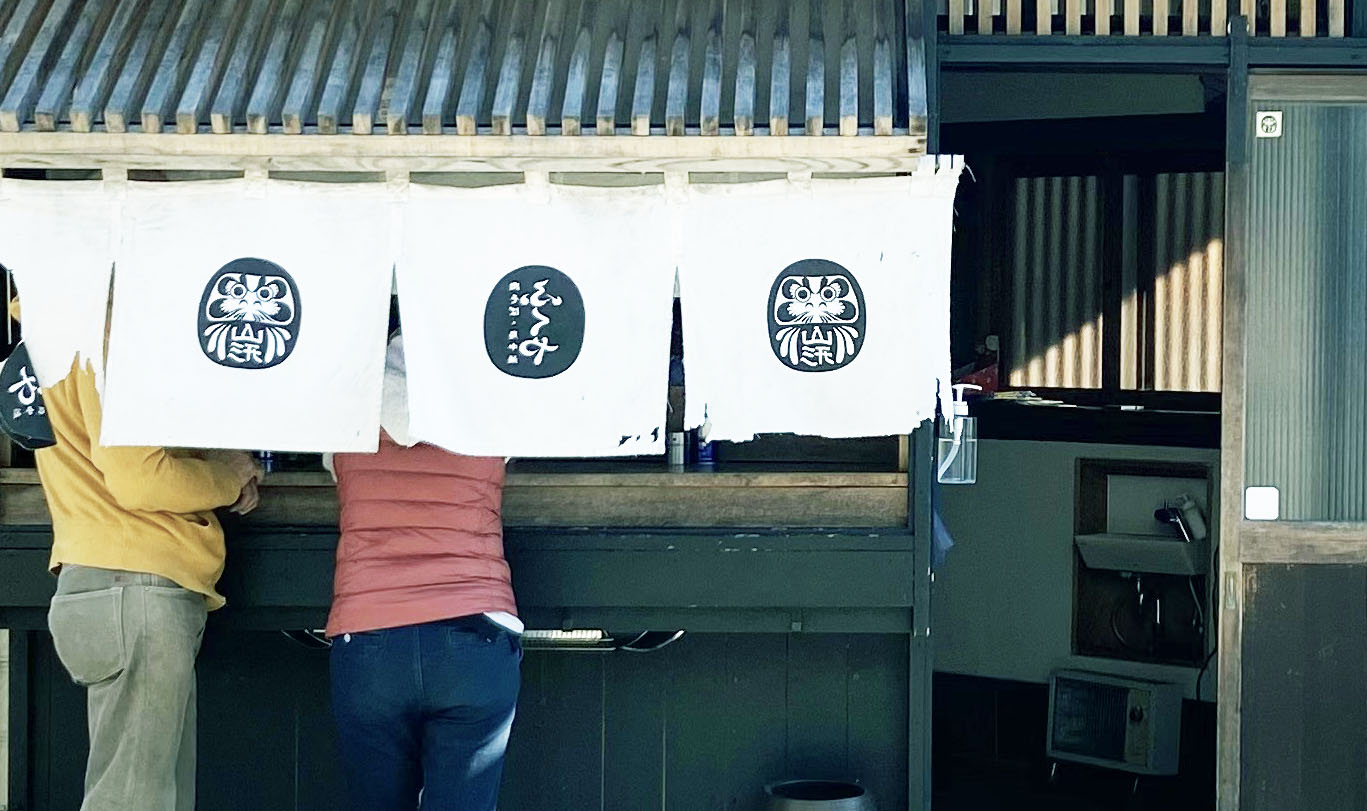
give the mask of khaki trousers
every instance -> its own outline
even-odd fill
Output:
[[[203,597],[157,575],[66,565],[62,566],[48,619],[57,654],[74,681],[87,688],[90,749],[81,811],[192,811],[195,804],[196,706],[195,663],[207,614]]]

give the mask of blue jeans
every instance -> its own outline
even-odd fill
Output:
[[[333,713],[338,727],[340,752],[346,772],[352,807],[360,811],[448,811],[492,811],[496,807],[506,749],[520,687],[521,644],[519,637],[480,615],[442,621],[334,637],[330,664]]]

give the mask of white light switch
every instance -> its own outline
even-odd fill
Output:
[[[1278,520],[1280,516],[1279,493],[1278,488],[1271,486],[1250,486],[1245,489],[1245,518],[1249,520]]]

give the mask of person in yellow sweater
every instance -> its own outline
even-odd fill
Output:
[[[191,811],[195,803],[196,676],[194,668],[207,613],[226,602],[215,588],[225,562],[224,536],[213,509],[228,506],[241,513],[254,508],[260,469],[246,452],[176,451],[152,447],[107,447],[100,445],[101,408],[92,367],[77,360],[67,377],[43,391],[56,444],[34,454],[52,520],[54,541],[49,567],[59,578],[48,614],[56,652],[74,681],[87,687],[90,743],[82,811]],[[9,308],[17,318],[17,299]]]

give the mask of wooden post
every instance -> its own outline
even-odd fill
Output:
[[[1228,25],[1228,4],[1229,0],[1211,0],[1211,12],[1210,16],[1211,24],[1211,35],[1216,36],[1226,36]]]
[[[1226,207],[1225,216],[1221,420],[1222,432],[1220,462],[1221,498],[1219,529],[1219,604],[1211,609],[1218,619],[1217,708],[1217,811],[1240,811],[1242,735],[1241,731],[1243,572],[1240,532],[1245,474],[1245,279],[1248,208],[1250,108],[1248,98],[1248,29],[1242,15],[1230,23],[1230,63],[1227,79],[1226,124]]]
[[[235,3],[210,4],[206,12],[209,16],[193,67],[185,84],[185,88],[175,109],[176,131],[181,134],[194,134],[208,110],[211,100],[210,93],[217,84],[227,62],[231,49],[230,25]]]
[[[221,82],[210,106],[210,122],[213,132],[221,134],[232,133],[234,124],[244,112],[251,81],[251,67],[255,64],[258,50],[263,44],[256,40],[270,30],[270,26],[262,26],[263,31],[254,37],[252,21],[265,18],[270,12],[271,0],[252,0],[247,8],[245,19],[239,19],[236,24],[237,29],[226,67],[221,76]]]
[[[49,55],[61,35],[69,29],[68,17],[72,14],[73,0],[54,0],[47,13],[4,97],[0,102],[0,132],[18,132],[23,122],[29,118],[37,101],[43,85],[42,80],[56,58],[56,53]]]
[[[394,0],[390,0],[380,17],[371,41],[369,54],[365,61],[352,118],[352,130],[355,135],[370,135],[380,111],[388,62],[394,39],[398,34],[399,10]]]
[[[681,2],[677,5],[674,28],[674,36],[671,50],[666,99],[665,122],[665,135],[670,136],[681,136],[685,134],[685,111],[689,87],[689,64],[691,53],[690,19],[689,15],[690,7],[688,3]]]
[[[301,134],[310,113],[316,111],[318,78],[324,69],[324,46],[333,8],[327,4],[321,4],[315,8],[293,78],[281,107],[282,129],[287,134]]]
[[[398,66],[389,80],[388,99],[384,112],[386,131],[392,135],[407,134],[410,120],[418,114],[418,99],[424,79],[424,65],[432,54],[432,47],[429,43],[433,9],[431,0],[420,0],[414,4],[402,31],[397,33],[396,40],[402,50],[397,54]]]
[[[0,87],[11,87],[11,81],[20,67],[32,54],[19,46],[20,42],[37,44],[35,38],[40,25],[49,19],[46,15],[35,14],[35,10],[39,3],[46,0],[21,0],[12,10],[9,18],[0,34]]]
[[[1036,5],[1036,35],[1045,36],[1052,34],[1052,4],[1053,0],[1037,0]]]
[[[456,66],[459,19],[453,15],[443,30],[432,66],[431,79],[424,102],[422,113],[422,130],[424,134],[438,135],[443,133],[443,123],[452,107],[452,99]]]
[[[756,91],[756,47],[754,9],[754,0],[741,0],[741,30],[738,50],[733,119],[734,131],[737,136],[747,136],[753,134],[755,119]]]
[[[1329,0],[1328,9],[1328,36],[1332,38],[1342,38],[1345,33],[1345,5],[1344,0]]]
[[[949,34],[954,35],[959,35],[964,33],[965,0],[948,0],[948,14],[947,29]]]
[[[1273,37],[1282,37],[1286,36],[1287,20],[1287,0],[1270,0],[1269,9],[1269,34]],[[1306,0],[1313,4],[1313,0]]]
[[[31,685],[30,680],[33,631],[13,630],[8,634],[9,670],[9,705],[8,722],[10,731],[8,760],[9,786],[8,804],[15,809],[33,808],[31,792],[30,771],[31,745],[28,734]]]
[[[908,71],[920,70],[925,78],[918,85],[909,81],[908,88],[909,97],[916,90],[923,90],[925,101],[925,150],[931,154],[937,153],[939,148],[939,125],[940,121],[939,82],[940,71],[938,59],[937,6],[934,0],[915,0],[909,3],[908,16],[909,41],[912,29],[911,16],[913,9],[917,12],[921,24],[916,28],[918,40],[915,44],[920,47],[913,49],[913,42],[908,42]],[[920,54],[920,58],[913,64],[912,53]],[[909,99],[909,110],[912,105]]]
[[[620,15],[611,15],[613,27],[605,47],[603,66],[600,82],[595,134],[604,136],[616,134],[616,120],[619,94],[622,83],[622,70],[626,36],[630,30],[623,22]],[[631,9],[631,16],[637,14],[637,6],[633,5]]]
[[[567,72],[561,115],[561,131],[563,135],[581,135],[588,84],[590,51],[596,19],[596,2],[589,0],[581,6],[576,37]],[[611,69],[605,59],[604,70],[605,74]]]
[[[1317,22],[1318,0],[1301,0],[1300,5],[1299,36],[1304,37],[1315,37],[1317,33]]]
[[[911,452],[908,468],[908,525],[913,534],[912,632],[909,644],[908,810],[913,811],[930,811],[932,799],[932,749],[930,744],[933,707],[933,647],[931,610],[933,526],[933,459],[935,429],[932,419],[919,426],[909,439]]]
[[[510,21],[511,28],[506,44],[502,63],[498,75],[491,114],[492,134],[506,136],[512,134],[512,117],[519,93],[527,32],[526,28],[531,12],[531,5],[525,0],[518,0]]]
[[[788,3],[780,3],[776,11],[776,19],[772,50],[771,84],[769,97],[770,113],[770,135],[787,135],[789,130],[789,107],[791,72],[791,59]]]
[[[1006,33],[1009,35],[1019,35],[1022,31],[1022,0],[1006,0]]]
[[[880,6],[876,13],[876,29],[874,51],[873,103],[874,107],[874,134],[879,137],[893,134],[894,114],[894,105],[893,101],[895,80],[891,48],[888,29],[887,10]]]
[[[718,0],[711,0],[708,29],[706,33],[699,117],[701,136],[715,136],[720,134],[721,96],[721,86],[723,70],[722,40],[724,19],[723,4]]]
[[[137,75],[141,72],[133,69],[139,62],[127,61],[123,71],[112,70],[112,65],[122,63],[130,54],[130,30],[139,27],[140,20],[135,14],[141,3],[124,2],[117,7],[113,18],[106,27],[95,53],[75,89],[70,112],[71,129],[76,132],[91,132],[96,114],[109,98],[115,82],[125,72],[130,75]],[[156,15],[158,26],[165,21],[166,0],[157,0],[146,11],[146,15]],[[146,47],[143,43],[144,59]]]
[[[476,25],[456,110],[456,134],[472,136],[476,134],[478,116],[483,100],[489,63],[492,33],[492,0],[484,0]]]
[[[980,35],[989,35],[993,33],[994,25],[994,0],[976,0],[977,33]]]
[[[809,136],[821,136],[824,132],[825,84],[825,56],[823,16],[825,3],[820,0],[811,0],[809,7],[809,43],[806,81],[805,134]]]
[[[547,133],[547,121],[555,76],[556,54],[559,46],[566,2],[553,2],[547,4],[543,22],[543,29],[533,74],[526,111],[526,130],[528,135],[539,136]]]
[[[855,7],[856,0],[845,0],[843,17],[844,27],[840,58],[839,95],[839,133],[843,136],[854,136],[858,135],[859,111],[859,86],[858,63],[857,23]]]
[[[1083,13],[1082,0],[1065,0],[1065,33],[1070,36],[1076,36],[1081,34],[1081,26]]]
[[[301,0],[288,0],[275,23],[271,39],[253,89],[246,106],[247,132],[266,135],[272,120],[280,116],[285,94],[291,83],[288,78],[292,74],[289,50],[302,6]],[[233,122],[228,122],[230,131]]]
[[[76,72],[83,53],[103,14],[103,7],[99,4],[83,4],[56,62],[42,83],[43,89],[35,108],[34,115],[35,127],[40,131],[55,131],[57,123],[66,109],[72,89],[77,79]]]
[[[1124,10],[1123,33],[1126,37],[1138,36],[1140,32],[1140,0],[1124,0]]]
[[[1095,0],[1095,19],[1094,23],[1096,36],[1108,36],[1111,32],[1111,18],[1113,11],[1113,4],[1112,0]]]
[[[1164,36],[1168,35],[1169,29],[1169,0],[1153,0],[1152,6],[1153,10],[1152,15],[1153,34],[1156,36]]]
[[[343,6],[334,54],[323,91],[317,114],[317,125],[320,134],[336,134],[343,114],[343,105],[350,96],[355,84],[362,52],[363,44],[360,40],[362,34],[368,27],[366,18],[359,10]]]
[[[159,64],[148,76],[152,84],[148,89],[140,111],[131,110],[132,100],[137,97],[138,89],[121,81],[116,87],[106,112],[106,128],[112,132],[124,132],[128,128],[124,115],[131,119],[135,112],[139,115],[144,133],[158,133],[174,113],[172,96],[188,68],[183,63],[183,57],[202,11],[207,6],[200,0],[188,0],[182,7]],[[142,47],[150,47],[150,38]],[[149,68],[154,64],[149,59]]]
[[[1183,25],[1182,36],[1196,36],[1199,32],[1199,0],[1182,0]]]
[[[637,65],[631,112],[631,133],[637,136],[650,136],[651,120],[654,101],[656,64],[659,35],[659,16],[647,10],[650,15],[647,32],[642,42]]]

